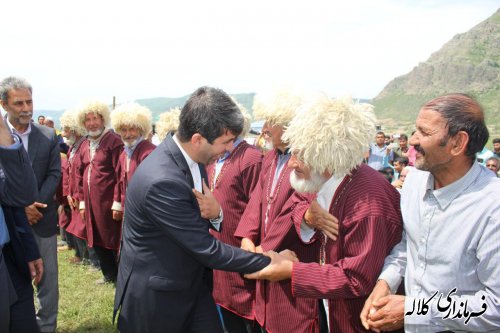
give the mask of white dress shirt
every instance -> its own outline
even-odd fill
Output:
[[[22,133],[17,131],[8,119],[7,115],[5,118],[6,122],[10,129],[12,133],[16,134],[17,135],[21,138],[22,142],[23,145],[26,151],[27,152],[28,152],[29,142],[29,135],[31,132],[31,123],[28,124],[28,126],[27,130]]]
[[[199,164],[192,159],[183,148],[180,143],[176,135],[173,135],[173,139],[179,148],[185,159],[187,163],[191,173],[193,181],[194,187],[198,192],[203,193],[202,178],[201,176]],[[218,218],[208,220],[217,231],[220,231],[221,223],[223,219],[222,207]]]

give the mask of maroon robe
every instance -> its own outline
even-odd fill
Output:
[[[250,194],[258,183],[262,160],[262,154],[258,149],[250,145],[245,141],[241,141],[225,160],[214,187],[215,163],[211,164],[206,168],[209,180],[209,185],[215,197],[220,204],[223,211],[223,220],[220,231],[210,230],[211,234],[220,241],[240,248],[241,240],[233,235],[250,198]],[[244,279],[239,273],[213,270],[213,296],[216,303],[228,310],[242,317],[252,320],[254,319],[253,306],[255,295],[255,281]]]
[[[155,145],[150,142],[146,140],[142,140],[142,141],[138,143],[131,155],[129,166],[129,170],[127,172],[127,155],[124,149],[120,155],[119,160],[119,168],[120,172],[119,177],[118,191],[114,195],[114,201],[120,202],[122,206],[122,210],[124,209],[126,190],[129,182],[138,166],[156,147]]]
[[[252,194],[249,202],[236,231],[234,236],[249,238],[257,245],[261,245],[263,251],[273,250],[278,252],[285,249],[293,250],[304,262],[316,261],[319,244],[307,245],[300,241],[291,220],[276,220],[285,205],[295,192],[291,186],[289,179],[291,170],[285,164],[278,179],[273,197],[275,198],[269,209],[267,227],[263,228],[267,207],[267,200],[274,176],[279,153],[275,150],[266,154],[263,161],[259,182]],[[317,299],[294,298],[292,295],[291,280],[277,282],[263,281],[256,281],[256,292],[255,317],[259,324],[270,333],[308,332],[319,332]]]
[[[390,252],[394,245],[398,244],[402,236],[402,222],[399,193],[378,172],[363,164],[353,171],[351,176],[346,176],[334,194],[329,212],[339,220],[339,238],[334,241],[317,232],[311,241],[312,244],[321,244],[322,251],[317,251],[317,259],[315,263],[294,263],[292,277],[293,296],[298,298],[302,297],[324,299],[329,299],[330,332],[337,333],[366,332],[359,317],[365,302],[374,287],[382,268],[385,258]],[[292,213],[288,215],[294,222],[296,230],[300,235],[300,227],[304,215],[309,206],[308,201],[298,200],[291,207]],[[324,248],[325,265],[319,265]],[[284,212],[280,218],[288,213]]]
[[[79,196],[80,192],[78,181],[79,163],[81,163],[81,159],[79,156],[81,153],[83,146],[88,145],[88,142],[86,138],[82,138],[70,148],[68,152],[67,167],[64,175],[63,176],[63,196],[70,196],[78,202],[83,199]],[[72,210],[70,222],[66,229],[67,232],[81,239],[87,240],[85,223],[82,219],[77,205],[76,209]]]
[[[119,157],[123,148],[123,144],[121,139],[118,135],[108,129],[101,138],[93,159],[91,161],[90,152],[90,140],[87,140],[81,148],[79,170],[77,177],[80,185],[80,191],[79,198],[83,198],[85,205],[85,219],[87,242],[89,247],[97,246],[108,249],[117,251],[119,247],[121,226],[121,221],[113,221],[111,208],[113,203],[114,194],[118,186],[119,164]]]

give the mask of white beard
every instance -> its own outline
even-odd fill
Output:
[[[133,147],[135,146],[139,139],[138,137],[137,139],[132,142],[128,143],[130,142],[123,141],[124,145],[124,146],[129,147],[127,148]]]
[[[69,146],[70,146],[74,145],[75,141],[75,137],[76,136],[72,135],[68,138],[64,137],[63,139],[64,143],[68,145]]]
[[[97,138],[98,137],[103,133],[104,129],[103,127],[102,129],[101,129],[94,131],[88,131],[88,135],[93,138]]]
[[[272,141],[265,141],[264,148],[267,151],[273,150],[274,148]]]
[[[296,175],[294,171],[290,173],[290,182],[292,187],[297,191],[301,193],[317,193],[328,179],[323,176],[317,172],[311,171],[310,179],[299,179]]]

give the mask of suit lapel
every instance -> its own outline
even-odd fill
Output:
[[[181,151],[173,139],[172,135],[168,135],[164,141],[173,158],[173,159],[178,166],[181,171],[185,174],[186,180],[191,187],[194,188],[193,178],[188,165]]]
[[[31,124],[31,131],[28,137],[29,142],[28,145],[28,154],[30,158],[31,162],[32,166],[33,164],[39,148],[39,142],[40,142],[39,138],[40,134],[39,130],[36,126],[35,124]]]

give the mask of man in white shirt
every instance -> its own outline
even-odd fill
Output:
[[[405,231],[402,240],[386,259],[379,280],[363,308],[361,319],[365,328],[380,331],[392,330],[404,326],[406,332],[434,332],[443,331],[500,332],[500,307],[499,303],[500,287],[500,204],[500,181],[489,170],[475,162],[475,154],[480,151],[488,139],[489,134],[484,122],[484,114],[480,105],[468,95],[452,94],[436,98],[426,103],[421,109],[416,121],[416,131],[409,142],[417,151],[415,169],[407,176],[402,192],[401,205]],[[393,295],[404,276],[406,296]]]

